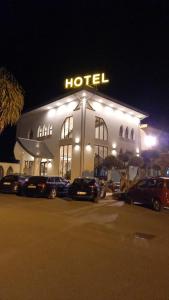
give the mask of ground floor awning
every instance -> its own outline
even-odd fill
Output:
[[[35,158],[40,158],[53,159],[53,155],[49,150],[45,142],[43,141],[34,140],[30,139],[22,138],[18,137],[20,138],[17,138],[17,141],[23,149],[27,152],[32,156]]]

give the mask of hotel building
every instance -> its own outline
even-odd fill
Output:
[[[111,154],[115,156],[122,152],[131,151],[138,156],[141,150],[141,142],[140,121],[147,117],[145,113],[137,109],[108,96],[104,95],[92,88],[82,88],[53,100],[49,103],[24,114],[22,116],[17,126],[17,139],[14,150],[16,159],[20,160],[20,172],[32,175],[55,175],[71,177],[71,179],[80,176],[98,176],[100,172],[105,172],[102,170],[98,170],[98,167],[105,157]]]

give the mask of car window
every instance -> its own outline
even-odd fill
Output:
[[[159,188],[163,188],[164,182],[163,180],[158,180],[157,183],[156,187]]]
[[[166,188],[169,189],[169,180],[166,180]]]
[[[61,177],[55,177],[55,182],[61,182],[61,180],[62,182]]]
[[[138,189],[139,188],[142,188],[147,187],[147,180],[143,180],[141,181],[137,184]]]
[[[45,183],[47,179],[46,177],[40,176],[34,176],[29,178],[29,183],[35,183],[33,184],[41,183]]]
[[[149,181],[148,179],[147,186],[150,188],[154,188],[156,186],[157,182],[157,180],[155,179],[150,179]]]
[[[14,175],[10,176],[12,175],[7,175],[9,176],[5,176],[3,179],[3,181],[11,181],[9,182],[17,181],[18,180],[18,176]]]

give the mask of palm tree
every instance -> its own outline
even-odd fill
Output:
[[[8,125],[15,125],[18,120],[22,111],[24,103],[24,92],[22,88],[12,74],[5,69],[4,68],[0,68],[0,133],[2,132],[4,128]]]

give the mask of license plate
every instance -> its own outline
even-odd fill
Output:
[[[28,188],[36,189],[35,188],[37,187],[34,185],[29,185]]]
[[[4,182],[3,185],[11,185],[11,183],[9,182]]]
[[[86,192],[77,192],[77,195],[86,195]]]

